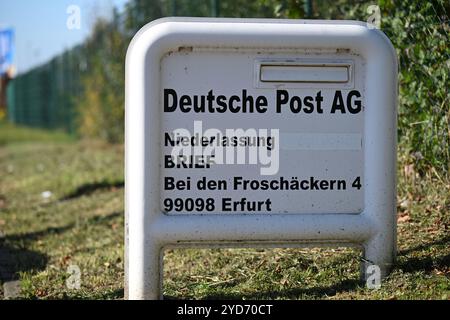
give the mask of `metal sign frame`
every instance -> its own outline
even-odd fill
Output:
[[[140,30],[131,42],[126,59],[126,180],[125,184],[126,206],[126,227],[125,296],[130,299],[161,299],[163,249],[170,247],[223,247],[288,247],[316,245],[331,245],[362,246],[364,254],[362,276],[367,277],[366,270],[369,265],[379,265],[382,277],[386,275],[395,258],[396,250],[396,193],[397,59],[395,51],[387,37],[379,30],[368,27],[365,23],[352,21],[329,21],[250,19],[213,19],[167,18],[154,21]],[[162,56],[183,47],[251,48],[260,47],[276,49],[290,47],[322,49],[351,50],[364,58],[366,64],[364,124],[365,143],[364,156],[364,211],[359,214],[309,214],[195,215],[165,215],[160,208],[160,156],[161,148],[160,65]]]

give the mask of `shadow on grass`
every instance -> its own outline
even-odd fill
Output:
[[[0,244],[0,282],[4,283],[10,281],[18,280],[20,272],[24,272],[34,270],[43,270],[47,264],[48,258],[45,254],[27,249],[17,248],[6,245],[2,241]]]
[[[443,256],[433,257],[420,257],[422,258],[414,257],[410,258],[405,261],[401,263],[397,263],[395,268],[400,269],[405,272],[411,273],[412,272],[423,271],[428,273],[434,270],[438,270],[450,268],[450,254]]]
[[[450,254],[438,256],[429,256],[415,257],[408,257],[408,254],[419,253],[428,250],[433,247],[438,246],[450,246],[450,235],[446,235],[441,238],[406,249],[399,251],[399,257],[405,260],[403,261],[397,261],[395,269],[399,269],[405,272],[414,272],[423,271],[429,273],[436,269],[438,270],[450,268]]]
[[[429,248],[434,246],[445,245],[449,246],[450,244],[450,235],[447,235],[443,237],[430,242],[421,244],[407,249],[401,250],[399,251],[398,255],[401,256],[409,254],[415,252],[429,249]]]
[[[20,234],[16,234],[8,235],[8,236],[4,238],[9,242],[17,242],[21,243],[38,240],[39,239],[50,235],[54,235],[61,234],[73,228],[76,224],[72,223],[65,226],[59,227],[51,227],[38,231],[28,233]]]
[[[35,270],[37,271],[45,269],[48,259],[47,255],[42,253],[30,250],[26,248],[27,244],[48,236],[61,234],[73,229],[76,225],[75,223],[71,223],[64,226],[58,227],[51,227],[37,231],[28,233],[8,235],[1,239],[0,240],[0,281],[3,282],[17,280],[20,272],[23,272]],[[85,225],[91,225],[102,224],[123,214],[123,212],[114,212],[105,216],[94,216],[81,223]]]
[[[80,186],[76,190],[69,194],[59,199],[61,201],[71,200],[82,196],[89,195],[99,190],[103,190],[120,189],[124,187],[124,181],[108,182],[110,181],[101,181],[103,182],[89,183]]]
[[[0,281],[3,282],[18,280],[20,272],[25,272],[35,270],[37,271],[45,269],[47,264],[48,258],[45,254],[27,249],[26,245],[43,237],[53,234],[60,234],[73,228],[74,224],[61,227],[51,227],[39,231],[21,234],[12,234],[0,239]]]
[[[39,231],[27,233],[9,235],[0,240],[0,281],[3,282],[18,280],[20,272],[25,272],[34,270],[39,271],[45,269],[47,264],[48,258],[45,254],[27,249],[26,247],[29,243],[50,235],[63,233],[73,228],[74,224],[70,224],[62,227],[50,227]]]
[[[102,295],[101,299],[106,300],[114,300],[123,299],[124,297],[124,289],[122,288],[120,289],[112,290],[112,291],[107,293],[103,295]]]
[[[70,230],[74,228],[77,224],[73,222],[64,226],[56,227],[49,227],[45,229],[29,233],[8,235],[3,239],[9,242],[17,242],[21,243],[38,240],[38,239],[52,235],[56,235],[61,234]],[[101,224],[120,216],[123,215],[123,212],[114,212],[107,215],[101,216],[94,216],[80,222],[80,225],[96,225]]]
[[[359,288],[364,288],[364,283],[359,279],[347,279],[340,282],[327,286],[319,286],[307,288],[292,288],[284,290],[272,291],[262,291],[239,294],[233,293],[224,293],[219,291],[209,294],[202,298],[206,300],[211,299],[231,300],[250,299],[296,299],[306,297],[309,299],[323,299],[340,293],[353,291]],[[438,246],[448,246],[450,243],[450,236],[446,235],[438,239],[399,251],[399,257],[400,259],[393,268],[408,273],[421,272],[430,273],[436,270],[448,270],[450,267],[450,254],[444,255],[440,255],[416,257],[410,257],[409,254],[417,253],[421,253],[425,254],[430,248]],[[163,297],[168,300],[174,300],[185,299],[185,297],[173,296],[168,295]],[[232,286],[237,285],[234,282]]]
[[[204,300],[239,300],[244,299],[244,300],[267,299],[298,299],[304,296],[311,298],[321,299],[322,298],[330,297],[342,292],[352,291],[361,285],[361,281],[354,279],[347,279],[330,286],[320,286],[308,288],[292,288],[284,290],[268,291],[261,291],[241,294],[227,293],[210,294],[202,298]],[[169,296],[164,296],[164,299],[169,300],[176,300],[180,299],[179,297]]]

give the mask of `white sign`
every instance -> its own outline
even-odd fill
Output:
[[[157,298],[161,296],[162,249],[172,246],[297,246],[307,244],[359,245],[364,248],[365,266],[377,265],[385,276],[395,256],[395,195],[397,65],[395,52],[384,34],[359,22],[328,21],[227,19],[161,19],[143,28],[134,39],[127,55],[126,88],[126,296],[132,299]]]

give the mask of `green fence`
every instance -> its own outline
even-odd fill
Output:
[[[8,84],[7,92],[8,118],[11,122],[28,126],[51,129],[62,129],[71,133],[75,131],[75,103],[74,99],[80,94],[82,89],[80,78],[86,64],[81,45],[67,51],[51,60],[47,63],[18,76]]]

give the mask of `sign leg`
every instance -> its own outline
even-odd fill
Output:
[[[147,246],[143,246],[144,250],[142,264],[138,261],[132,262],[129,268],[128,295],[128,299],[133,300],[155,300],[162,299],[162,251],[161,247],[155,244],[147,244]]]
[[[391,238],[393,235],[381,232],[376,235],[364,244],[364,256],[361,268],[361,273],[363,281],[369,286],[372,284],[380,283],[381,279],[385,278],[389,273],[395,260],[395,245]]]

